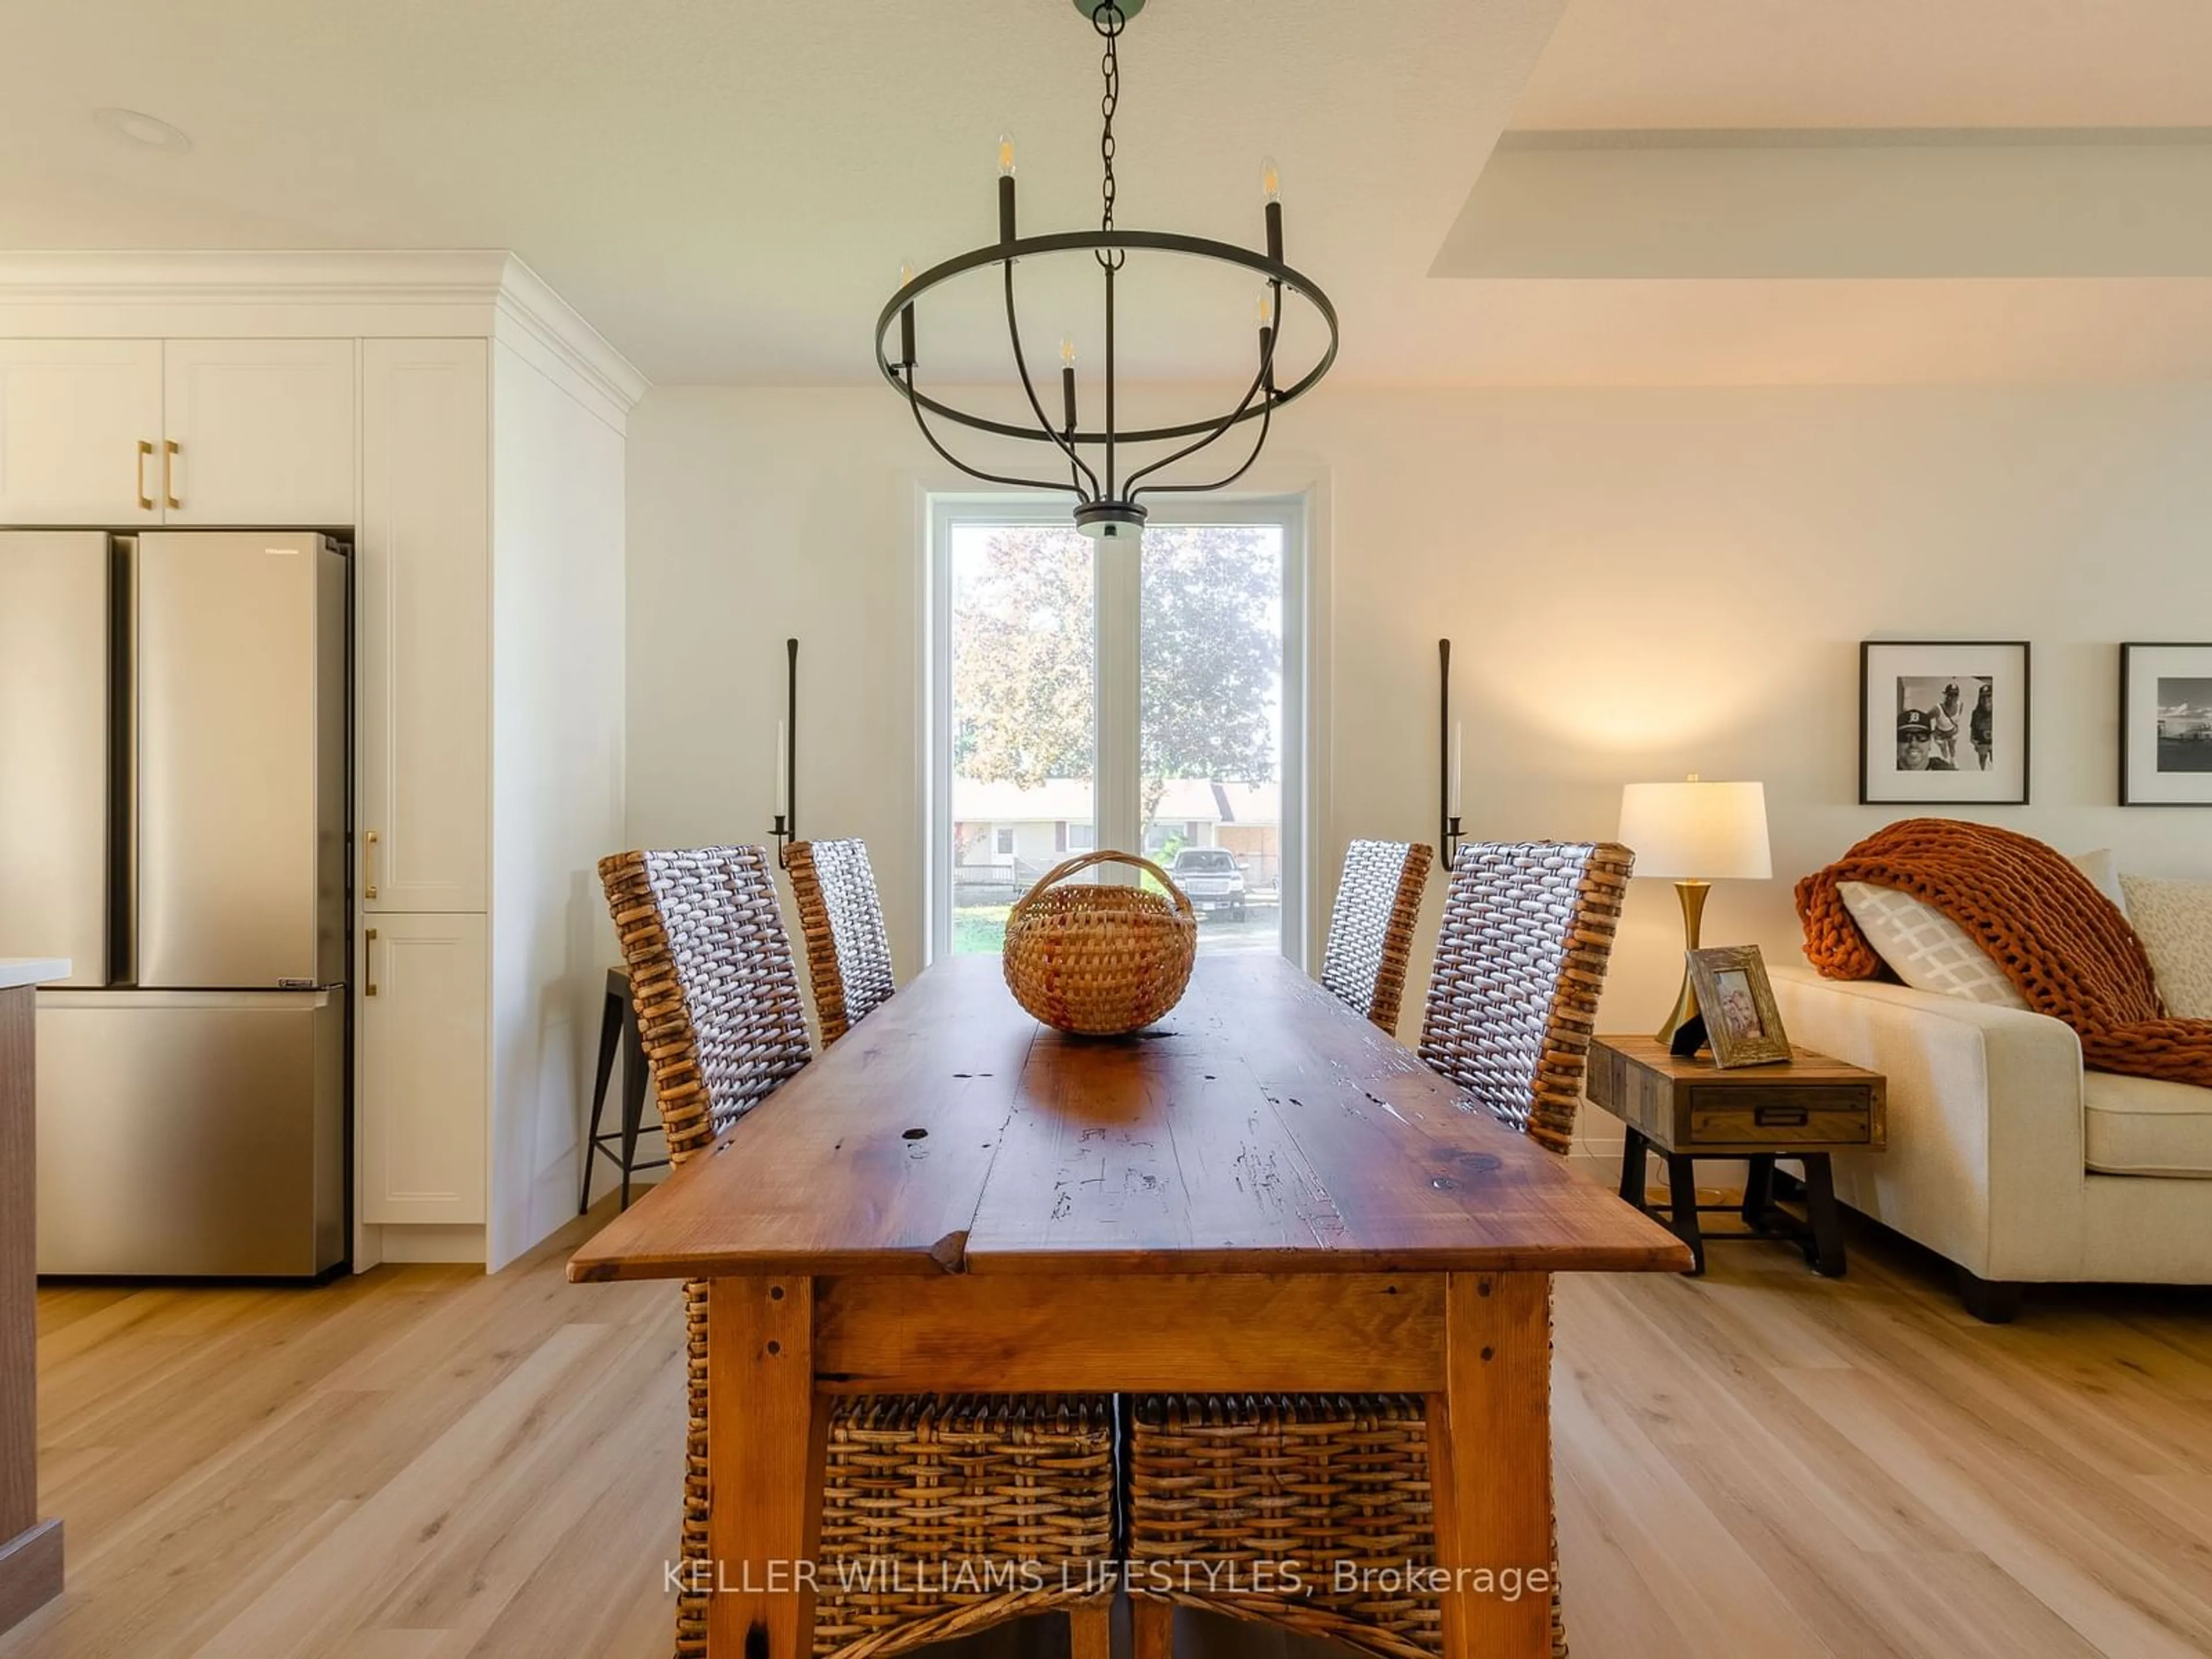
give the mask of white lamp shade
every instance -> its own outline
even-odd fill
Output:
[[[1624,787],[1619,838],[1635,853],[1635,874],[1682,879],[1766,879],[1772,875],[1763,782],[1689,782],[1632,783]]]

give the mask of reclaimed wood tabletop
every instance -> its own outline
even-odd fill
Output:
[[[1006,993],[996,957],[957,957],[924,973],[695,1159],[577,1251],[569,1272],[575,1280],[793,1273],[818,1274],[1366,1272],[1422,1270],[1665,1271],[1680,1265],[1673,1236],[1470,1103],[1466,1095],[1276,955],[1201,957],[1183,1000],[1152,1029],[1115,1040],[1068,1036],[1041,1026]]]

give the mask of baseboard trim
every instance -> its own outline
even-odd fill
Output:
[[[0,1547],[0,1632],[13,1627],[33,1612],[62,1593],[64,1578],[63,1522],[58,1517],[31,1526]]]
[[[486,1261],[486,1229],[481,1225],[421,1224],[386,1224],[381,1227],[380,1257],[386,1264],[481,1264]]]

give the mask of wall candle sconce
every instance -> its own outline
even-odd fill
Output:
[[[1452,717],[1449,684],[1452,643],[1448,637],[1438,641],[1440,686],[1440,717],[1439,720],[1441,821],[1438,854],[1447,872],[1455,867],[1456,854],[1463,837],[1461,825],[1463,750],[1463,728]]]
[[[796,637],[787,638],[787,695],[785,716],[777,726],[775,787],[775,809],[771,833],[775,842],[778,867],[787,867],[787,846],[795,837],[795,737],[796,671],[799,641]]]

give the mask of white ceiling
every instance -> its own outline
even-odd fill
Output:
[[[1017,133],[1025,228],[1081,228],[1098,216],[1098,38],[1068,0],[392,0],[347,7],[283,0],[15,6],[0,76],[0,234],[12,246],[501,246],[515,250],[657,381],[841,381],[867,376],[874,318],[904,258],[927,265],[995,234],[995,139],[1003,126]],[[1565,0],[1395,0],[1385,9],[1324,0],[1153,0],[1123,43],[1120,222],[1259,241],[1262,156],[1281,164],[1291,262],[1310,264],[1359,328],[1348,361],[1383,367],[1393,288],[1419,281],[1479,172]],[[1131,373],[1176,377],[1218,373],[1249,350],[1256,282],[1242,279],[1163,329],[1130,329]],[[101,105],[151,112],[192,137],[189,155],[137,152],[90,119]],[[924,330],[925,368],[953,376],[999,372],[1002,355],[963,351],[945,325]],[[1056,344],[1066,308],[1040,297],[1036,326]]]
[[[2203,0],[1574,0],[1514,111],[1513,126],[1531,129],[1763,128],[2145,127],[2212,125],[2212,6]]]
[[[1019,139],[1024,228],[1079,228],[1097,217],[1097,40],[1068,0],[395,0],[344,6],[276,0],[116,0],[12,7],[0,69],[0,245],[14,247],[485,246],[514,248],[657,382],[839,383],[868,378],[871,328],[902,258],[926,265],[994,234],[993,143],[1006,125]],[[1405,383],[1792,380],[1807,378],[2024,379],[2202,372],[2212,357],[2212,299],[2197,281],[1948,282],[1563,280],[1431,276],[1504,129],[2212,125],[2212,0],[1152,0],[1125,42],[1119,222],[1257,242],[1259,157],[1281,161],[1291,259],[1325,284],[1345,317],[1343,379]],[[1232,372],[1249,349],[1253,284],[1236,275],[1147,287],[1133,267],[1122,353],[1132,375],[1202,380]],[[951,380],[1003,372],[998,295],[924,315],[924,370]],[[1090,291],[1025,265],[1024,319],[1043,357],[1066,328],[1091,363],[1100,349]],[[148,110],[191,136],[183,156],[135,149],[93,122],[103,105]]]

